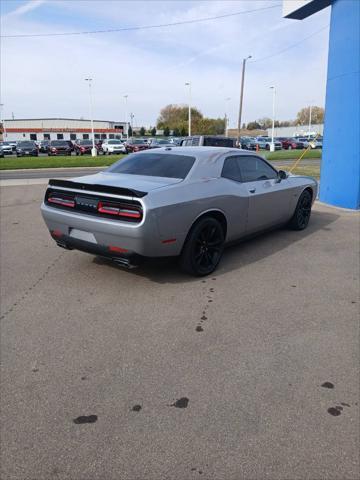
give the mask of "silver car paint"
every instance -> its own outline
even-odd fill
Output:
[[[131,188],[149,192],[145,197],[133,199],[141,203],[144,213],[143,221],[137,225],[53,208],[42,203],[41,210],[49,230],[59,230],[66,235],[73,228],[93,233],[98,244],[119,246],[144,256],[171,256],[180,254],[187,235],[194,222],[203,214],[210,211],[220,212],[225,216],[227,224],[226,242],[233,241],[247,235],[287,221],[293,214],[299,197],[305,188],[310,187],[313,191],[313,202],[317,194],[317,181],[309,177],[291,176],[281,181],[271,180],[241,183],[221,177],[224,159],[232,155],[257,156],[253,153],[237,149],[218,147],[187,147],[186,154],[195,157],[196,161],[185,179],[164,178],[118,174],[106,171],[99,174],[72,179],[83,183],[108,185]],[[184,147],[174,147],[170,149],[156,149],[157,153],[170,153],[184,155]],[[176,238],[176,242],[165,244],[161,241]],[[81,190],[82,194],[97,195]],[[122,198],[118,195],[106,195],[116,198]],[[149,153],[145,151],[136,155]]]

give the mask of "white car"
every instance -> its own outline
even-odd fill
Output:
[[[113,154],[126,153],[126,151],[125,144],[120,140],[115,139],[111,139],[109,140],[105,140],[102,144],[102,149],[105,155],[106,154]]]

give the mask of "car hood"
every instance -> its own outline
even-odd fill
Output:
[[[147,193],[153,190],[163,187],[181,182],[183,179],[144,176],[109,172],[101,172],[97,174],[79,177],[71,179],[75,182],[79,182],[94,185],[100,185],[118,187],[145,192]]]

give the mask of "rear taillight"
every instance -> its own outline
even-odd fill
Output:
[[[47,199],[47,202],[50,203],[71,208],[75,208],[75,201],[72,197],[61,194],[54,193],[50,193],[50,194]]]
[[[114,216],[120,217],[137,220],[141,221],[142,215],[141,210],[131,205],[129,206],[121,205],[116,203],[112,203],[104,202],[100,201],[98,204],[97,209],[99,213]]]

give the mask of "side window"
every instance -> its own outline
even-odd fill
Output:
[[[244,182],[248,182],[265,180],[278,178],[276,171],[260,158],[255,156],[240,156],[239,159],[239,164],[242,180]]]
[[[192,143],[189,145],[195,146],[199,146],[200,141],[200,137],[195,137],[192,139]]]
[[[236,181],[241,182],[241,177],[239,167],[239,157],[235,156],[233,156],[225,159],[221,175],[224,179],[225,178]]]

